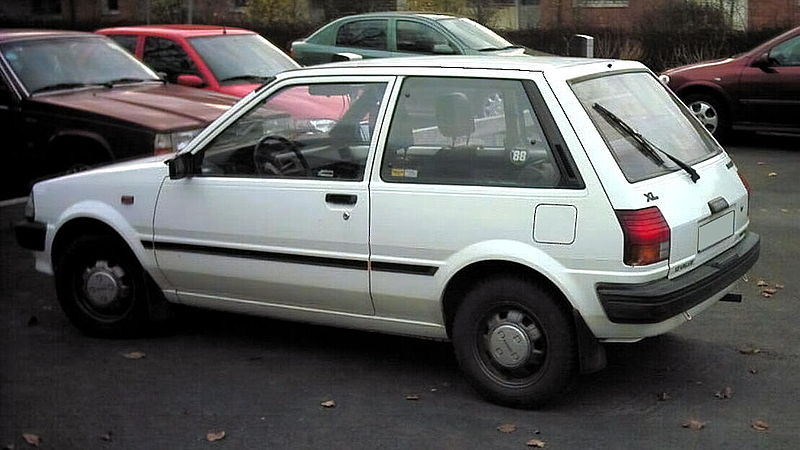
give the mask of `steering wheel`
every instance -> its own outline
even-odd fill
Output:
[[[270,135],[261,138],[254,147],[253,154],[253,159],[256,173],[262,175],[297,176],[311,176],[311,170],[306,159],[293,142],[281,136],[275,135]],[[291,149],[291,154],[286,151]]]

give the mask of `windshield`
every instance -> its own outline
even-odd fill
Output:
[[[646,72],[633,72],[590,78],[571,83],[573,90],[604,139],[625,176],[632,183],[682,169],[680,165],[670,158],[663,159],[643,150],[636,137],[623,131],[619,125],[601,112],[605,110],[611,112],[650,143],[687,165],[692,165],[719,153],[721,149],[697,121],[675,100],[668,93],[656,78]]]
[[[40,39],[25,41],[13,41],[0,44],[0,50],[17,76],[21,80],[28,92],[44,91],[49,87],[80,87],[86,85],[107,84],[121,80],[132,81],[150,80],[158,81],[157,75],[110,39],[98,36],[60,37],[56,39]]]
[[[498,50],[515,46],[511,43],[484,26],[466,18],[451,18],[449,19],[443,19],[438,22],[462,41],[470,48],[477,50]]]
[[[298,68],[298,64],[258,34],[250,34],[238,35],[230,34],[205,37],[198,37],[189,39],[190,43],[200,55],[219,82],[223,84],[256,82],[273,77],[283,71]]]

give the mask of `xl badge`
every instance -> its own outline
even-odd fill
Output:
[[[646,197],[648,203],[649,202],[654,201],[659,199],[660,198],[651,192],[649,192],[643,195]]]

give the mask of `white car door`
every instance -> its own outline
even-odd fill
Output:
[[[199,173],[187,178],[164,181],[155,211],[153,245],[159,267],[183,303],[204,304],[231,301],[244,305],[256,303],[363,314],[374,313],[369,293],[368,261],[369,208],[368,185],[365,169],[372,164],[376,119],[382,115],[391,78],[336,78],[325,79],[325,83],[288,84],[279,87],[221,130],[195,154]]]

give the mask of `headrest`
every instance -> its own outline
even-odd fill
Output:
[[[436,111],[437,125],[440,132],[443,136],[453,138],[470,136],[475,129],[475,124],[470,103],[466,95],[460,92],[455,92],[439,96],[436,103]]]

